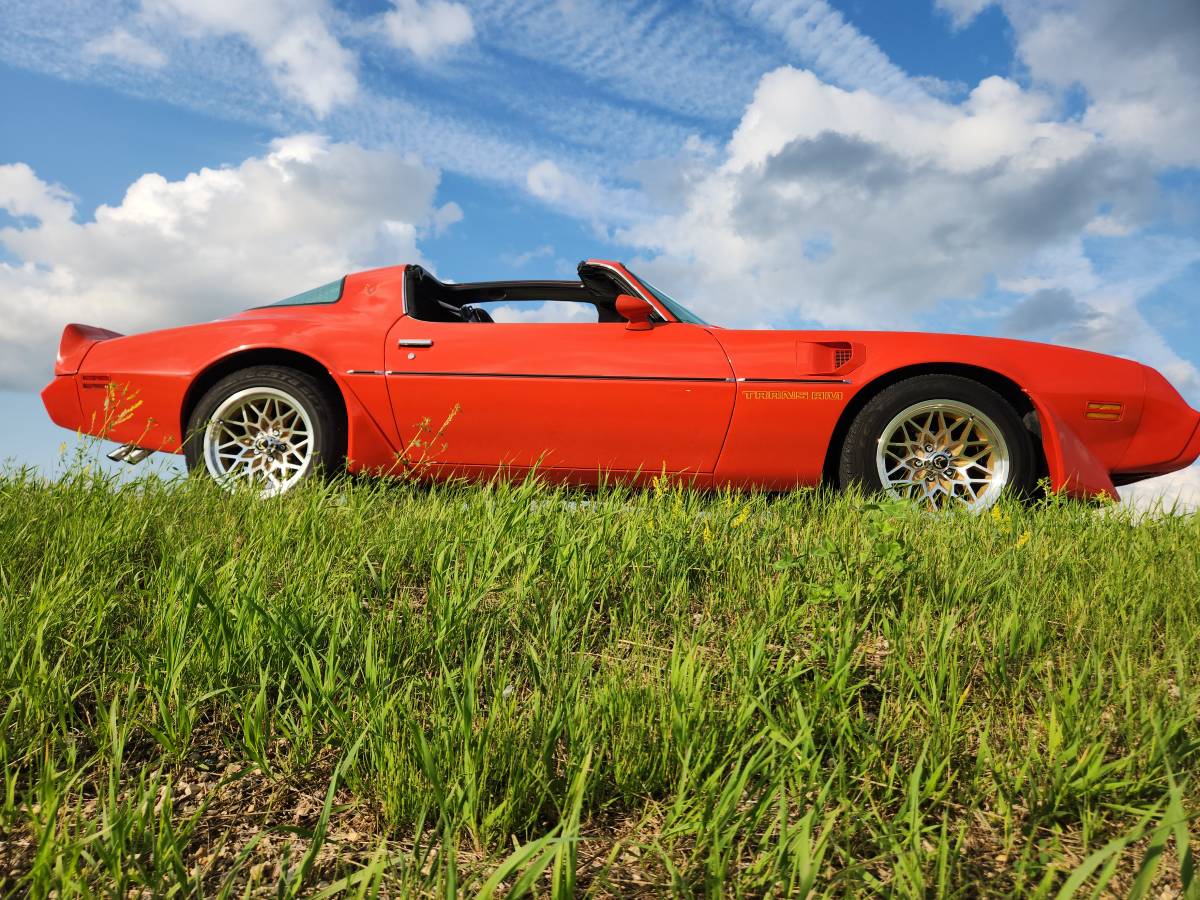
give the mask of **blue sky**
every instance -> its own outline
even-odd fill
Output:
[[[696,0],[686,3],[615,0],[152,0],[0,0],[0,413],[16,425],[0,437],[0,458],[50,466],[63,436],[41,414],[32,392],[48,378],[58,331],[69,319],[131,330],[209,319],[373,265],[416,260],[453,279],[567,276],[580,257],[613,256],[633,262],[711,321],[740,326],[912,328],[1020,336],[1129,355],[1158,367],[1200,407],[1200,64],[1200,7],[1192,0],[911,0]]]

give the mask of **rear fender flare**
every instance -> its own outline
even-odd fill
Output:
[[[324,363],[304,353],[273,347],[259,347],[233,352],[210,362],[192,380],[185,393],[180,412],[180,436],[186,440],[188,422],[196,405],[205,392],[225,376],[237,370],[256,365],[278,365],[297,369],[317,378],[329,391],[338,406],[342,425],[346,430],[347,461],[351,470],[355,469],[355,460],[375,460],[395,454],[394,444],[350,387],[340,381]]]

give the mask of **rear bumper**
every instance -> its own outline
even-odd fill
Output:
[[[59,426],[78,432],[82,426],[83,417],[76,379],[73,375],[58,375],[44,388],[40,395],[44,405],[52,421]]]

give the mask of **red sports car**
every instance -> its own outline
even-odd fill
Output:
[[[619,263],[591,259],[579,265],[579,280],[445,284],[415,264],[361,272],[288,299],[205,324],[128,336],[89,326],[67,325],[43,403],[58,425],[120,442],[112,458],[135,462],[154,450],[185,454],[188,467],[228,485],[248,484],[266,496],[282,493],[320,467],[382,474],[407,472],[429,477],[519,475],[535,468],[546,477],[587,485],[604,478],[641,482],[667,471],[700,484],[779,490],[802,485],[855,483],[934,506],[988,507],[1006,490],[1028,495],[1045,476],[1051,488],[1077,496],[1115,495],[1115,486],[1184,468],[1200,456],[1200,417],[1157,371],[1135,362],[1083,351],[1005,339],[908,333],[731,330],[712,326]]]

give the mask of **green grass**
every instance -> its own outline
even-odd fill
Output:
[[[676,487],[580,495],[531,483],[477,487],[358,482],[312,485],[270,503],[222,493],[200,481],[116,483],[77,472],[51,484],[15,472],[0,481],[0,882],[6,895],[510,895],[853,895],[944,896],[1191,892],[1200,778],[1200,517],[1135,520],[1079,504],[1003,505],[994,514],[933,516],[902,506],[806,491],[780,497],[693,493]]]

